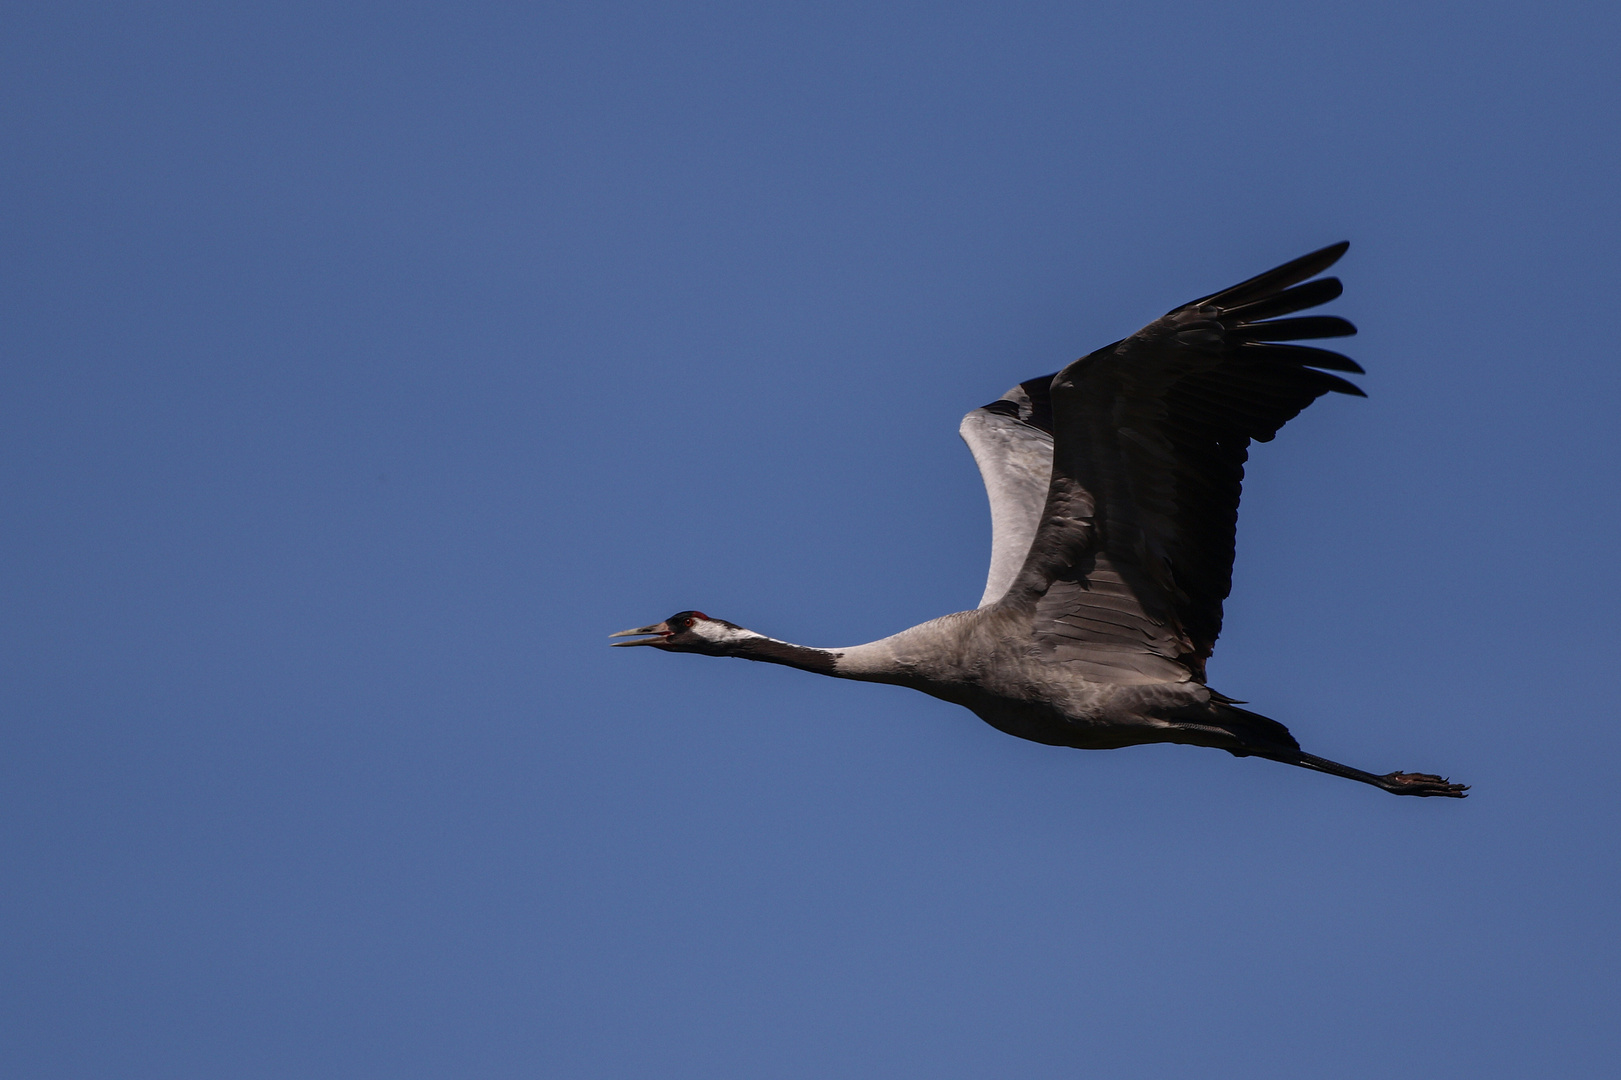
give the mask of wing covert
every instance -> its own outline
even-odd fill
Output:
[[[1023,566],[1045,505],[1051,475],[1053,444],[1049,387],[1053,376],[1049,375],[1013,387],[998,400],[965,415],[958,431],[973,455],[986,489],[992,516],[992,555],[985,590],[978,607],[984,607],[1001,599]]]

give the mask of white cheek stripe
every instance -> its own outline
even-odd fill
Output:
[[[734,629],[716,621],[697,620],[691,631],[708,641],[718,644],[728,644],[746,640],[758,639],[762,636],[740,628]]]

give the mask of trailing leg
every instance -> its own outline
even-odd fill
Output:
[[[1465,797],[1469,785],[1455,784],[1445,778],[1429,774],[1396,772],[1380,775],[1367,772],[1302,751],[1286,727],[1270,718],[1239,708],[1230,700],[1218,698],[1213,711],[1220,729],[1238,742],[1238,748],[1218,742],[1213,743],[1238,756],[1257,756],[1369,784],[1394,794],[1427,797]]]
[[[1253,749],[1248,752],[1256,756],[1366,783],[1398,795],[1465,798],[1469,785],[1456,784],[1443,777],[1430,774],[1396,772],[1380,775],[1367,772],[1298,750],[1273,750]]]

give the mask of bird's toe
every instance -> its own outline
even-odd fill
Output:
[[[1470,785],[1453,783],[1449,779],[1431,774],[1398,772],[1387,773],[1383,778],[1385,790],[1398,794],[1425,797],[1444,797],[1465,798]]]

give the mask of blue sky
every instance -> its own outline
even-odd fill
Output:
[[[1617,424],[1617,10],[1597,3],[1136,4],[73,4],[8,4],[1,44],[1,529],[0,1052],[15,1077],[1121,1077],[1607,1076],[1617,1055]],[[1467,802],[1401,799],[1301,770],[1179,746],[1085,753],[1021,743],[932,698],[748,663],[607,649],[605,634],[691,607],[809,645],[855,644],[978,601],[988,550],[988,511],[956,425],[962,413],[1193,298],[1337,239],[1368,400],[1324,399],[1252,457],[1215,686],[1288,724],[1308,749],[1372,770],[1430,769],[1476,785]]]

